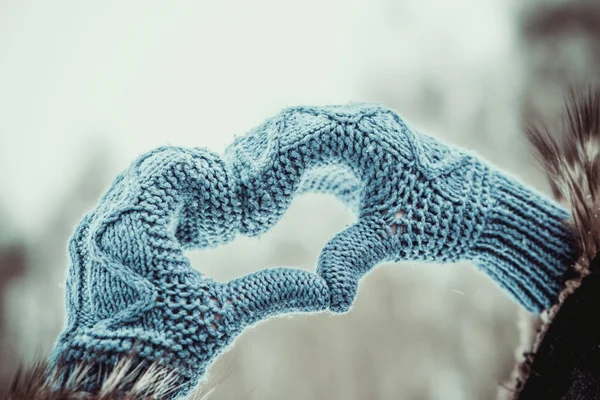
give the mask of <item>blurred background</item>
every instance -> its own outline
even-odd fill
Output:
[[[523,113],[557,114],[567,84],[597,78],[600,73],[600,5],[597,1],[501,0],[305,0],[297,3],[278,0],[230,1],[154,1],[0,0],[0,388],[5,384],[19,363],[45,356],[63,325],[67,241],[77,222],[92,207],[116,175],[138,155],[160,145],[205,146],[220,152],[237,136],[288,106],[374,101],[392,108],[432,135],[473,150],[538,189],[548,189],[521,130]],[[362,281],[354,309],[347,315],[297,315],[272,319],[246,331],[211,368],[207,385],[216,387],[210,399],[494,399],[513,368],[519,337],[517,322],[518,306],[472,265],[419,265],[407,262],[379,267]],[[257,239],[240,238],[225,247],[188,253],[194,266],[215,279],[223,281],[268,267],[291,266],[313,270],[321,247],[355,218],[335,199],[317,194],[297,198],[282,221],[269,233]]]

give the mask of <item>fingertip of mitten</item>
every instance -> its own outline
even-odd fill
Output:
[[[339,268],[324,267],[324,263],[320,263],[317,273],[323,278],[328,290],[328,306],[329,310],[335,313],[344,313],[350,310],[356,296],[358,286],[359,276],[350,271]]]

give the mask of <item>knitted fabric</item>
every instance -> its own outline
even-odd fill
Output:
[[[562,274],[573,258],[570,233],[560,223],[568,214],[553,203],[473,156],[426,136],[388,109],[366,103],[343,106],[289,108],[233,142],[222,158],[206,149],[160,148],[142,156],[118,177],[95,209],[82,219],[69,244],[71,263],[67,283],[68,325],[57,341],[53,358],[67,364],[84,361],[103,366],[114,364],[122,355],[135,354],[140,364],[158,362],[176,371],[181,378],[179,396],[189,393],[210,362],[247,326],[275,314],[294,311],[349,310],[361,276],[383,261],[418,260],[444,263],[470,259],[512,294],[522,305],[536,312],[552,304],[560,287]],[[305,271],[283,268],[266,270],[226,283],[215,282],[191,268],[183,250],[215,246],[232,241],[238,234],[256,236],[269,230],[282,216],[297,193],[310,192],[332,193],[357,213],[357,222],[333,238],[324,248],[318,260],[318,276]]]
[[[265,270],[225,283],[215,282],[192,268],[181,250],[194,246],[214,245],[231,240],[238,230],[243,208],[235,196],[234,184],[219,158],[202,149],[161,148],[142,156],[124,173],[118,177],[95,209],[82,220],[70,242],[69,251],[72,263],[66,284],[68,325],[58,340],[52,357],[64,366],[91,365],[90,375],[109,370],[125,357],[135,356],[134,367],[144,368],[157,363],[175,372],[178,379],[173,397],[182,397],[191,392],[208,365],[245,327],[272,315],[295,311],[316,311],[326,309],[329,301],[327,285],[319,277],[306,271],[283,268]],[[93,376],[89,390],[95,390]]]
[[[348,311],[355,295],[359,279],[375,265],[384,261],[415,260],[443,263],[470,260],[487,273],[529,310],[540,311],[552,304],[561,286],[561,276],[574,259],[573,238],[562,222],[569,217],[567,212],[543,196],[472,155],[423,134],[392,111],[373,104],[353,104],[344,106],[290,108],[235,142],[226,152],[225,158],[237,183],[238,196],[245,205],[241,228],[243,234],[256,235],[268,230],[283,214],[296,193],[311,191],[333,193],[358,214],[357,222],[333,238],[324,248],[318,262],[318,272],[327,281],[331,294],[331,310]]]

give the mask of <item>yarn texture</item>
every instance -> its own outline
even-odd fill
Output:
[[[574,258],[572,235],[563,223],[569,214],[556,204],[469,153],[443,143],[418,131],[393,111],[374,104],[352,104],[341,106],[289,108],[234,141],[222,157],[204,148],[161,147],[140,157],[114,181],[95,209],[82,219],[68,245],[71,262],[66,287],[68,322],[56,345],[52,358],[67,365],[85,360],[101,367],[113,365],[122,355],[135,354],[141,365],[160,362],[178,373],[182,380],[175,397],[189,395],[211,361],[246,327],[272,315],[291,312],[348,311],[354,300],[360,278],[381,262],[407,260],[446,263],[469,259],[530,311],[539,311],[552,305],[561,287],[563,274]],[[292,268],[267,269],[226,283],[216,282],[192,268],[184,253],[186,249],[212,247],[230,242],[238,235],[257,236],[267,231],[281,219],[295,195],[307,192],[332,193],[357,214],[356,222],[330,240],[319,257],[316,274]]]

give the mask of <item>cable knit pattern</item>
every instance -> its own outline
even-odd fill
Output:
[[[70,242],[71,265],[67,281],[68,326],[58,340],[53,357],[68,364],[83,360],[109,366],[124,354],[135,354],[140,363],[161,362],[181,375],[180,397],[189,393],[210,362],[247,326],[279,313],[330,309],[339,313],[350,309],[361,277],[383,261],[418,260],[444,263],[471,259],[531,311],[538,311],[551,305],[560,289],[561,277],[573,257],[572,240],[562,221],[569,216],[564,210],[473,156],[423,134],[390,110],[371,104],[352,104],[343,106],[289,108],[233,142],[222,158],[206,149],[163,147],[142,156],[118,177],[95,209],[81,221]],[[265,270],[225,283],[215,282],[191,268],[183,250],[215,246],[229,242],[239,234],[255,236],[267,231],[281,218],[295,195],[306,192],[332,193],[358,214],[356,223],[334,237],[320,253],[316,274],[289,268]]]

